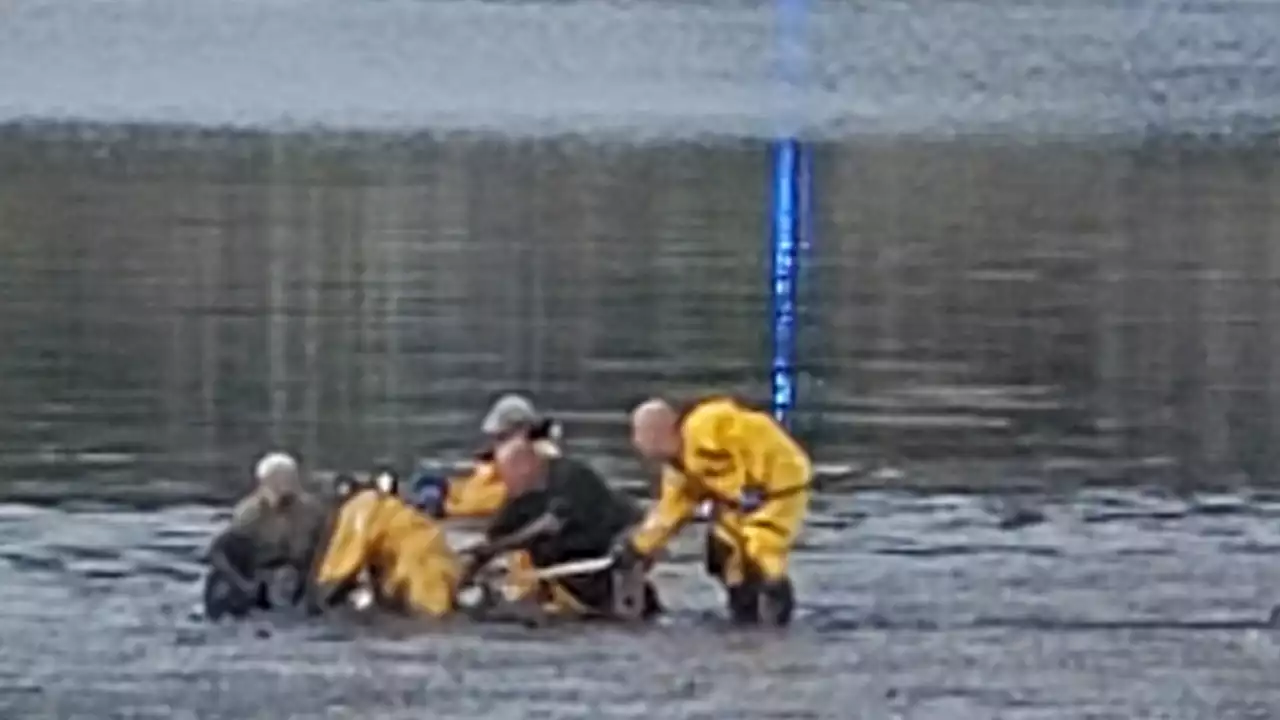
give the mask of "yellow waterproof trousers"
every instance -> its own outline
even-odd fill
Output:
[[[708,538],[707,558],[709,572],[718,577],[727,587],[737,587],[750,578],[773,582],[787,577],[789,570],[789,556],[807,515],[810,493],[807,487],[767,498],[759,508],[748,512],[717,507],[712,516]]]

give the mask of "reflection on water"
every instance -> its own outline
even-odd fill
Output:
[[[10,488],[24,493],[53,466],[72,479],[92,471],[94,488],[150,476],[219,495],[235,490],[217,473],[242,475],[247,455],[283,442],[324,467],[462,451],[471,444],[480,407],[495,392],[523,386],[566,419],[578,448],[627,474],[623,411],[646,392],[725,389],[762,398],[767,358],[766,259],[767,157],[761,142],[615,144],[571,139],[518,141],[476,136],[272,135],[129,128],[14,127],[0,135],[0,289],[2,425]],[[1274,282],[1278,185],[1274,149],[1166,142],[1130,145],[867,139],[819,146],[817,163],[820,217],[805,279],[800,431],[823,460],[896,464],[944,458],[949,483],[984,485],[995,472],[978,461],[1018,461],[998,472],[1027,481],[1142,475],[1197,482],[1269,477],[1280,393],[1270,329],[1280,305]]]

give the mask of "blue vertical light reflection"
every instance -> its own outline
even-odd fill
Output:
[[[801,260],[811,243],[809,236],[812,199],[810,150],[796,137],[800,123],[793,117],[784,117],[794,111],[789,93],[783,93],[783,136],[771,144],[773,209],[770,238],[770,294],[772,349],[770,376],[773,416],[788,427],[797,398],[797,380],[796,337],[798,329],[798,291]],[[778,0],[777,9],[779,61],[779,78],[784,88],[799,86],[803,79],[805,41],[803,27],[807,12],[807,0]]]
[[[772,143],[773,170],[773,217],[771,237],[771,284],[770,288],[772,337],[771,385],[773,414],[781,423],[788,424],[796,397],[795,338],[797,309],[796,304],[798,280],[800,199],[798,179],[802,148],[797,140],[789,138]]]

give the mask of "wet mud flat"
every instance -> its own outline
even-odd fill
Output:
[[[1030,507],[1045,520],[1020,526],[999,499],[878,493],[820,497],[794,571],[803,602],[796,626],[784,635],[728,632],[715,618],[718,594],[699,574],[693,528],[658,577],[673,612],[657,627],[641,631],[578,627],[541,630],[467,626],[429,628],[402,621],[263,617],[239,624],[209,625],[191,618],[200,550],[220,514],[209,507],[178,507],[156,512],[72,511],[16,505],[0,506],[0,711],[5,717],[264,718],[306,717],[455,718],[797,718],[1265,718],[1280,715],[1280,634],[1267,623],[1280,583],[1276,497],[1218,495],[1189,500],[1142,492],[1087,491],[1068,501]]]

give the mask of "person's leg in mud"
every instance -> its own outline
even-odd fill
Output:
[[[222,532],[211,545],[208,558],[209,570],[206,576],[203,594],[205,616],[214,620],[226,614],[237,618],[246,616],[253,609],[269,610],[272,606],[269,584],[264,580],[256,561],[256,551],[252,538],[234,530]]]
[[[726,608],[730,621],[736,625],[752,625],[757,623],[759,618],[758,602],[759,596],[758,589],[749,583],[743,560],[744,552],[740,529],[731,526],[722,519],[713,518],[708,525],[704,558],[705,571],[720,584],[726,594]]]
[[[205,577],[202,592],[203,617],[215,621],[227,616],[238,619],[245,617],[255,608],[263,608],[264,602],[269,604],[269,598],[262,597],[267,593],[261,591],[254,596],[248,596],[224,574],[215,569],[210,569]]]
[[[462,570],[456,556],[433,543],[418,545],[395,558],[393,566],[387,569],[385,576],[378,572],[380,589],[378,593],[379,597],[392,596],[400,599],[411,612],[428,617],[443,618],[453,613],[456,608],[456,589],[459,585]],[[406,543],[416,542],[418,538],[409,538]]]
[[[742,525],[743,556],[747,587],[753,587],[757,599],[756,616],[763,624],[779,627],[788,626],[794,612],[795,600],[794,589],[789,573],[789,555],[807,514],[809,495],[807,490],[767,500],[759,509],[745,516]]]

